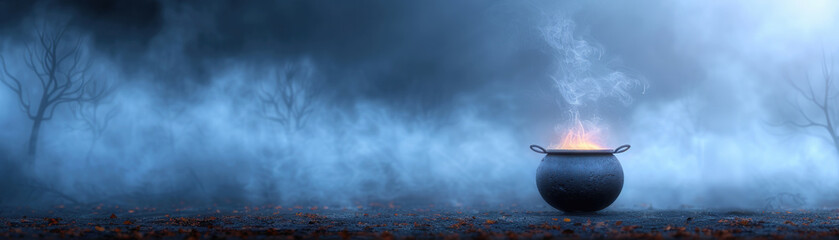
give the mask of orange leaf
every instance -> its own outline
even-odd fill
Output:
[[[118,217],[116,215],[112,213],[110,216],[110,219],[115,219]]]
[[[100,226],[95,226],[95,230],[98,231],[102,232],[105,231],[105,228]]]
[[[565,222],[569,222],[572,220],[568,218],[564,218],[563,221]]]

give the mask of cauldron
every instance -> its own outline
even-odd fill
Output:
[[[557,209],[566,212],[591,212],[601,210],[612,204],[619,195],[622,189],[624,176],[621,165],[614,154],[627,151],[631,145],[623,145],[615,149],[583,150],[545,149],[537,145],[531,145],[530,149],[538,153],[546,154],[537,170],[536,179],[537,187],[542,197],[548,204]]]

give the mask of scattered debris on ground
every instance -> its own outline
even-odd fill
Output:
[[[306,238],[385,238],[389,239],[410,238],[487,238],[496,239],[519,238],[629,238],[634,239],[689,238],[732,238],[743,237],[782,238],[806,238],[839,237],[839,210],[824,209],[816,210],[754,211],[696,210],[609,210],[592,214],[564,214],[552,209],[527,210],[514,207],[505,207],[477,209],[469,208],[402,208],[390,204],[371,207],[342,208],[318,206],[270,206],[231,208],[176,208],[169,210],[150,208],[122,208],[118,206],[70,207],[59,206],[54,208],[37,210],[21,208],[3,210],[0,216],[0,238],[130,238],[134,239],[151,238],[244,238],[283,237]]]

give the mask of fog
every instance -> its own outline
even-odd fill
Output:
[[[832,116],[835,85],[824,85],[823,70],[834,71],[833,61],[839,53],[839,3],[815,1],[670,2],[666,1],[559,3],[544,1],[450,1],[333,3],[302,1],[217,1],[190,3],[167,1],[98,2],[0,1],[0,51],[7,67],[0,80],[19,79],[34,110],[40,93],[39,80],[26,65],[27,49],[37,49],[37,30],[65,28],[68,49],[78,44],[82,56],[91,63],[87,76],[114,89],[97,104],[69,102],[57,105],[53,118],[42,122],[35,155],[27,153],[32,124],[11,84],[0,89],[0,206],[42,206],[109,203],[132,206],[277,205],[353,207],[379,204],[405,206],[494,206],[515,204],[528,207],[546,207],[535,187],[535,172],[542,155],[529,151],[528,145],[559,146],[565,133],[580,126],[603,147],[631,144],[631,150],[617,155],[625,173],[624,189],[611,209],[740,208],[766,209],[836,207],[839,203],[839,157],[834,139],[824,127],[796,127],[812,122],[825,125],[824,114]],[[814,99],[822,99],[827,88],[829,109],[822,111],[806,97],[812,87]]]

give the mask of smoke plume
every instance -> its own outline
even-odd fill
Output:
[[[542,34],[547,44],[551,49],[554,57],[555,69],[550,76],[561,98],[557,101],[560,109],[567,111],[567,119],[565,123],[557,125],[556,131],[564,136],[563,141],[552,145],[558,148],[573,148],[576,142],[583,142],[588,141],[602,144],[601,134],[607,134],[601,130],[602,123],[598,113],[601,107],[616,104],[629,105],[633,99],[632,95],[638,93],[642,94],[646,88],[643,81],[613,69],[611,62],[607,60],[603,48],[594,43],[585,40],[575,35],[576,26],[572,20],[562,17],[554,17],[552,24],[541,29]],[[592,147],[603,148],[601,145]]]

